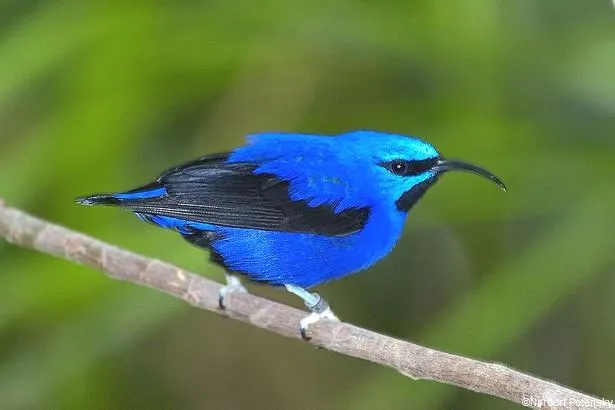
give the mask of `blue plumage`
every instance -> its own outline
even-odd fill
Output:
[[[417,138],[371,131],[356,131],[332,137],[301,134],[267,133],[250,136],[248,144],[228,153],[202,158],[167,171],[152,184],[124,193],[92,196],[79,200],[84,204],[114,204],[135,212],[141,219],[178,232],[192,243],[211,250],[213,259],[229,272],[247,275],[252,280],[282,286],[303,298],[314,313],[322,316],[325,309],[334,317],[318,295],[308,293],[304,289],[368,268],[391,251],[401,234],[407,213],[442,173],[455,169],[464,169],[484,175],[504,187],[500,180],[483,169],[466,163],[442,158],[433,146]],[[302,323],[302,335],[307,327],[311,322]]]

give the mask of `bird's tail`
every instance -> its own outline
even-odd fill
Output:
[[[166,195],[166,189],[157,183],[154,183],[137,189],[123,193],[105,194],[98,194],[77,198],[76,203],[87,206],[100,205],[113,205],[117,206],[126,205],[136,200],[140,200],[160,197]]]
[[[100,205],[120,205],[122,201],[116,198],[114,194],[98,194],[94,195],[76,198],[76,201],[78,204],[87,206]]]

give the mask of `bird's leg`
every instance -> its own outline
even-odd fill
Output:
[[[219,307],[223,311],[226,307],[224,303],[224,300],[227,295],[231,293],[248,293],[247,289],[242,285],[240,279],[236,276],[225,272],[226,283],[228,284],[221,288],[218,295]]]
[[[307,334],[308,327],[322,319],[327,319],[333,321],[340,321],[332,311],[327,301],[322,298],[318,293],[312,293],[298,286],[286,284],[285,287],[288,291],[300,297],[304,302],[306,306],[311,312],[311,314],[307,316],[300,321],[299,328],[302,337],[305,341],[312,339]]]

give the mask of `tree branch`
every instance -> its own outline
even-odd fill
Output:
[[[113,278],[147,286],[178,298],[196,307],[218,313],[291,338],[300,338],[297,326],[305,312],[249,294],[231,294],[226,301],[227,309],[223,311],[218,310],[218,283],[158,260],[150,259],[102,242],[87,236],[39,219],[13,208],[5,207],[0,198],[0,235],[13,244],[34,249],[79,263],[100,269]],[[362,359],[389,367],[414,380],[427,379],[506,399],[524,406],[537,409],[615,409],[612,401],[595,398],[559,385],[517,371],[500,364],[488,363],[431,349],[366,330],[346,323],[335,323],[322,321],[310,328],[313,344],[345,355]]]

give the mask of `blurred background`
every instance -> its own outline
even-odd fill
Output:
[[[222,282],[223,272],[177,235],[143,223],[119,210],[77,207],[72,200],[81,194],[128,189],[147,182],[169,166],[209,153],[233,149],[249,133],[278,130],[332,134],[363,127],[424,137],[446,154],[480,164],[502,177],[510,187],[506,196],[485,181],[463,174],[447,175],[412,211],[403,239],[391,256],[368,272],[317,288],[345,321],[439,349],[506,364],[598,396],[614,399],[615,325],[615,185],[615,11],[610,1],[546,0],[436,2],[432,1],[182,1],[104,2],[5,0],[0,1],[0,194],[11,205],[125,248],[174,263]],[[390,370],[322,350],[192,308],[152,290],[110,280],[97,271],[0,242],[0,409],[220,408],[428,409],[516,409],[515,404],[427,381],[414,382]],[[251,292],[301,307],[300,301],[277,290],[250,285]]]

